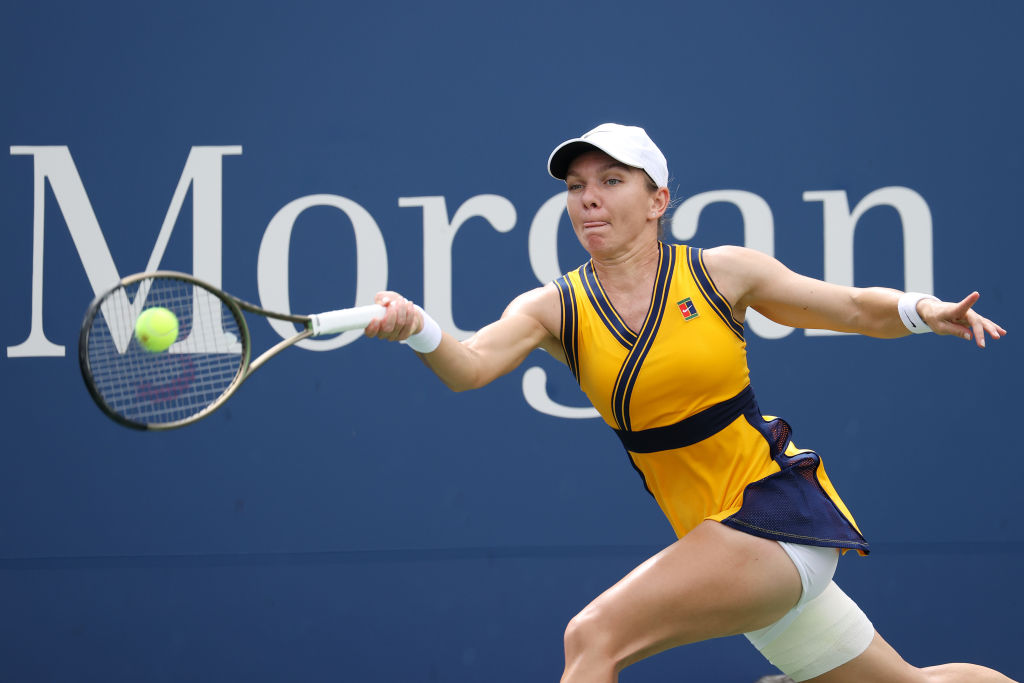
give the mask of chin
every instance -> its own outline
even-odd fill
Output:
[[[584,235],[579,238],[580,243],[587,252],[592,254],[596,251],[600,251],[607,247],[607,242],[602,236],[596,235]]]

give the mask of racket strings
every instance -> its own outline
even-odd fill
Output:
[[[87,358],[94,388],[110,411],[129,421],[150,426],[166,425],[190,419],[216,403],[240,376],[246,355],[243,348],[248,342],[231,309],[212,293],[190,282],[166,277],[152,277],[116,289],[105,297],[93,319],[87,338]],[[152,352],[145,349],[134,337],[135,322],[143,310],[157,306],[170,310],[178,319],[178,339],[166,351]]]

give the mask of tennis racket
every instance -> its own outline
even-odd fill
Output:
[[[281,351],[306,338],[361,329],[385,309],[378,304],[305,316],[276,313],[238,299],[187,274],[165,271],[130,275],[91,302],[84,319],[79,340],[79,360],[84,381],[93,399],[105,414],[122,425],[141,430],[164,430],[189,425],[209,415],[226,402],[252,373]],[[140,313],[152,307],[165,307],[178,318],[177,340],[162,352],[148,351],[135,337],[135,325]],[[272,347],[251,362],[251,336],[242,311],[299,324],[302,330]]]

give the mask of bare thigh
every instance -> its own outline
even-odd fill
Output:
[[[645,562],[597,598],[574,619],[575,625],[586,634],[587,642],[612,659],[616,670],[660,651],[683,644],[756,630],[774,623],[796,604],[802,594],[799,574],[789,557],[776,542],[740,532],[716,522],[705,521],[686,536]]]

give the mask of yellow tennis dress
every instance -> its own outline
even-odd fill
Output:
[[[571,371],[606,423],[618,434],[646,488],[656,500],[680,538],[706,518],[761,537],[809,545],[854,549],[866,554],[870,548],[827,476],[818,454],[797,447],[791,442],[789,425],[783,419],[762,417],[750,385],[743,326],[732,317],[731,307],[708,276],[700,249],[662,243],[651,307],[640,331],[625,325],[606,296],[590,262],[556,280],[562,303],[562,342]]]

